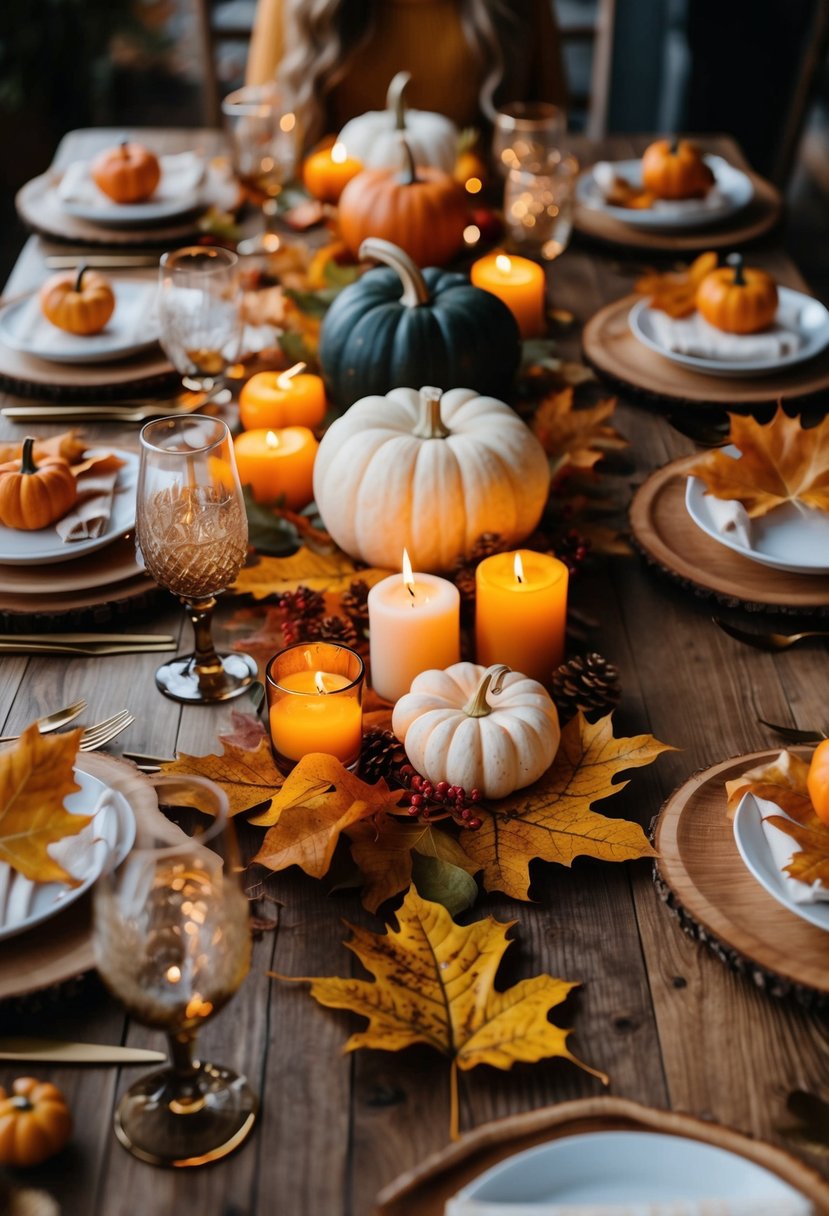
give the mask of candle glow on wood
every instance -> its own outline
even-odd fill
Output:
[[[473,264],[470,275],[473,284],[499,297],[514,314],[523,338],[537,336],[544,332],[545,276],[542,268],[528,259],[519,257],[510,257],[502,253],[494,253],[481,258]]]
[[[308,504],[313,496],[313,469],[318,443],[312,432],[306,427],[292,426],[280,430],[266,429],[249,430],[237,436],[233,442],[241,485],[250,485],[255,501],[262,503],[274,502],[283,497],[289,509],[298,510]]]
[[[319,376],[304,373],[306,365],[300,362],[284,372],[260,372],[251,377],[241,390],[239,400],[240,420],[245,430],[291,426],[306,426],[312,429],[320,425],[325,417],[327,406],[323,382]]]
[[[510,554],[497,554],[480,562],[476,572],[476,662],[486,666],[502,662],[548,686],[555,668],[563,659],[566,622],[567,592],[569,573],[564,563],[549,555],[526,550]]]

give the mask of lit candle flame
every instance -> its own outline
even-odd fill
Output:
[[[404,585],[413,599],[415,596],[415,582],[410,559],[406,549],[404,546],[402,562],[402,576]]]
[[[323,673],[318,670],[315,674],[314,679],[315,685],[318,693],[328,695],[328,690],[325,686]]]
[[[523,565],[520,553],[516,551],[514,558],[514,571],[516,580],[519,584],[523,584],[524,580],[524,572]]]
[[[288,391],[292,386],[291,382],[293,378],[304,371],[306,367],[305,362],[298,362],[290,368],[278,375],[276,380],[277,386],[281,391]]]
[[[347,158],[347,150],[345,145],[341,142],[336,142],[331,149],[331,159],[334,164],[343,164]]]
[[[266,436],[266,444],[269,449],[277,449],[280,445],[280,440],[277,434],[273,430],[268,430]]]
[[[512,268],[510,258],[502,253],[496,256],[495,262],[497,270],[503,274],[510,274]]]

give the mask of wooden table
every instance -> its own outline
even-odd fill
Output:
[[[318,883],[293,874],[274,876],[267,888],[280,902],[278,928],[257,938],[251,974],[232,1002],[200,1035],[202,1054],[247,1073],[263,1097],[257,1132],[236,1155],[210,1169],[165,1172],[139,1163],[118,1147],[110,1127],[113,1105],[138,1071],[25,1065],[23,1071],[49,1077],[67,1091],[77,1124],[71,1147],[35,1178],[58,1196],[64,1216],[120,1216],[178,1211],[223,1216],[280,1211],[298,1216],[364,1216],[381,1186],[446,1143],[449,1095],[446,1063],[428,1051],[341,1053],[356,1018],[316,1006],[305,990],[267,979],[267,970],[299,975],[346,974],[355,963],[343,948],[344,918],[378,927],[351,894],[326,895]],[[829,1035],[825,1021],[787,1000],[771,999],[682,932],[655,892],[649,863],[614,865],[579,861],[571,871],[548,866],[535,873],[536,904],[483,896],[472,914],[518,920],[517,939],[501,975],[502,985],[541,971],[583,983],[558,1019],[574,1027],[573,1051],[611,1076],[611,1094],[698,1115],[781,1144],[787,1094],[801,1088],[829,1100]],[[774,656],[746,648],[720,633],[710,622],[710,606],[648,573],[635,556],[604,558],[576,584],[576,603],[593,618],[588,644],[619,665],[624,694],[616,719],[617,735],[649,731],[680,749],[639,772],[611,809],[648,825],[669,793],[696,770],[731,756],[775,745],[756,717],[820,727],[827,722],[823,650],[809,647]],[[0,725],[7,734],[55,706],[86,696],[89,721],[129,705],[137,720],[111,750],[203,753],[213,750],[233,707],[183,708],[159,695],[153,682],[155,655],[108,659],[4,658],[0,683]],[[600,1092],[599,1082],[561,1060],[499,1072],[482,1067],[462,1077],[462,1125],[467,1129],[493,1118]],[[36,1015],[9,1005],[2,1010],[5,1027],[105,1042],[159,1046],[159,1038],[128,1019],[93,981],[78,996],[44,1001]],[[615,254],[574,246],[550,269],[552,303],[586,321],[599,307],[630,290],[630,275]],[[632,486],[656,467],[694,449],[662,417],[620,401],[617,424],[631,442]],[[9,286],[12,292],[39,280],[45,245],[31,240]],[[797,288],[803,280],[779,249],[767,246],[753,256],[783,283]],[[172,605],[141,625],[188,636],[182,613]],[[606,157],[630,156],[643,142],[616,139],[599,150]],[[89,435],[134,444],[137,434],[87,427]],[[562,352],[579,357],[578,329],[562,339]],[[3,1066],[0,1083],[22,1070]],[[829,1160],[814,1157],[810,1163],[829,1172]],[[78,142],[63,149],[63,156],[78,155]],[[6,423],[3,436],[23,433]]]

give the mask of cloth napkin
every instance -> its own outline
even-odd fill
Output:
[[[752,549],[752,521],[742,503],[737,500],[723,500],[709,493],[704,496],[705,506],[710,520],[721,535],[738,543],[746,549]]]
[[[727,200],[714,182],[704,197],[678,200],[655,199],[647,210],[667,216],[674,215],[679,223],[689,212],[720,210]],[[600,161],[593,166],[593,179],[604,198],[611,194],[617,175],[616,168],[612,163]],[[629,181],[629,185],[641,188],[641,182]]]
[[[754,798],[762,816],[762,829],[775,866],[780,872],[780,877],[787,896],[795,903],[803,904],[829,901],[829,889],[818,881],[810,885],[790,877],[785,871],[795,852],[800,850],[794,839],[768,821],[767,816],[775,816],[790,819],[786,812],[772,802],[759,798],[755,794]]]
[[[206,167],[205,156],[189,151],[176,154],[163,155],[159,159],[161,170],[161,179],[155,192],[147,202],[171,201],[180,197],[196,193],[204,178]],[[109,210],[118,205],[98,188],[90,176],[90,161],[85,160],[71,163],[64,172],[56,188],[57,196],[61,201]]]
[[[104,532],[109,521],[113,505],[116,481],[125,461],[111,453],[98,456],[93,456],[79,465],[73,467],[78,491],[78,498],[72,510],[56,523],[56,531],[65,543],[97,538]]]
[[[709,1199],[648,1202],[610,1203],[583,1203],[529,1202],[514,1203],[484,1201],[460,1196],[447,1202],[444,1216],[813,1216],[814,1209],[809,1201],[798,1197],[769,1199]]]
[[[800,333],[779,323],[764,332],[749,335],[727,333],[711,325],[698,313],[677,320],[653,308],[648,315],[656,341],[666,349],[675,353],[709,359],[752,362],[777,359],[795,352],[801,347]]]

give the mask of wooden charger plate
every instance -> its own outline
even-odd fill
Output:
[[[829,575],[806,575],[777,570],[745,558],[711,538],[693,522],[684,504],[688,466],[698,457],[694,456],[669,463],[652,473],[634,495],[628,512],[633,541],[648,562],[698,595],[712,597],[729,607],[739,606],[757,610],[823,616],[829,615]]]
[[[634,294],[622,298],[602,308],[585,324],[582,341],[585,357],[598,373],[621,389],[657,402],[667,401],[702,409],[743,408],[804,399],[829,390],[829,347],[811,359],[777,373],[751,377],[724,377],[692,371],[649,349],[635,337],[628,324],[629,311],[640,298]]]
[[[463,1136],[458,1143],[430,1157],[419,1166],[398,1178],[378,1196],[376,1216],[443,1216],[445,1201],[483,1172],[508,1157],[539,1144],[584,1133],[613,1130],[663,1133],[710,1144],[739,1155],[771,1172],[811,1200],[820,1214],[829,1213],[829,1185],[804,1163],[770,1144],[753,1140],[732,1129],[675,1112],[656,1110],[622,1098],[599,1097],[569,1102],[488,1123]]]

